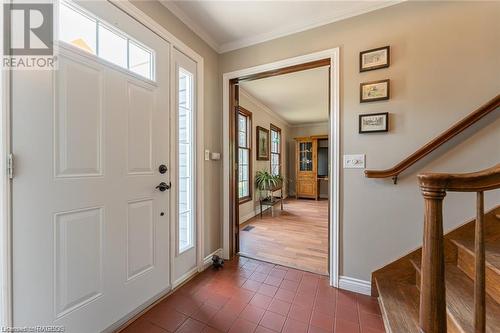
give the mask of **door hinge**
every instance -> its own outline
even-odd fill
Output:
[[[7,160],[7,175],[9,179],[13,179],[14,173],[14,157],[12,153],[8,155]]]

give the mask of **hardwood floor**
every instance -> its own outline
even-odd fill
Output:
[[[274,206],[274,218],[270,209],[265,212],[262,220],[259,215],[240,225],[240,254],[253,258],[324,275],[328,275],[328,200],[323,200],[285,199],[283,211],[280,210],[279,205]],[[251,231],[242,231],[246,226],[254,226]]]

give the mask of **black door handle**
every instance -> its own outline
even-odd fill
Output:
[[[169,184],[164,183],[166,182],[161,182],[157,187],[156,185],[156,189],[158,189],[162,192],[171,188],[171,182],[169,182]]]

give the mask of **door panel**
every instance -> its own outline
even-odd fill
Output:
[[[108,2],[81,2],[83,7],[155,51],[156,78],[154,82],[141,78],[82,51],[63,45],[60,49],[58,71],[14,71],[12,81],[12,143],[16,161],[16,176],[13,180],[13,317],[15,326],[63,325],[69,333],[100,332],[148,301],[170,288],[169,260],[170,256],[169,191],[161,192],[154,188],[161,182],[169,182],[169,173],[161,174],[156,170],[160,164],[169,165],[169,76],[170,72],[169,55],[170,45]]]

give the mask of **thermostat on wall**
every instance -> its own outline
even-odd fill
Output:
[[[220,160],[221,156],[221,154],[216,152],[212,152],[211,155],[211,160]]]

